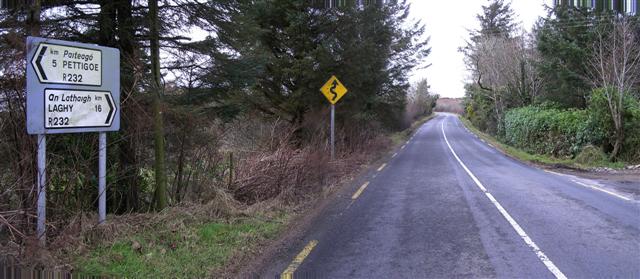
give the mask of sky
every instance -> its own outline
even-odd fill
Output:
[[[453,1],[431,0],[408,0],[411,4],[411,18],[418,19],[426,26],[426,34],[431,37],[430,44],[432,51],[425,63],[432,65],[427,69],[417,70],[412,73],[411,80],[413,82],[426,78],[431,86],[431,91],[438,94],[442,97],[464,97],[464,85],[469,76],[464,63],[464,56],[458,52],[458,48],[464,45],[468,35],[468,30],[477,29],[479,24],[475,16],[482,11],[481,5],[488,5],[489,0],[468,0],[456,1],[455,11],[451,11]],[[526,30],[530,30],[539,17],[546,15],[544,5],[552,5],[553,0],[512,0],[511,6],[515,13],[517,20]]]

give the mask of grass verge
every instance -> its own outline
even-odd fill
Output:
[[[587,169],[594,168],[603,167],[615,169],[623,169],[626,165],[621,162],[611,162],[604,159],[591,161],[584,163],[578,163],[574,158],[557,158],[546,155],[532,154],[501,142],[498,139],[479,130],[467,119],[459,115],[459,118],[469,130],[481,138],[490,143],[507,155],[522,161],[530,162],[543,165],[555,167],[562,167],[585,170]]]
[[[224,267],[227,262],[234,253],[243,252],[249,252],[260,243],[277,236],[289,219],[287,214],[283,214],[276,217],[269,218],[259,217],[246,217],[225,221],[198,223],[185,226],[177,230],[168,228],[160,224],[157,227],[116,240],[112,244],[95,247],[88,253],[78,258],[74,264],[77,268],[76,272],[84,276],[107,276],[137,278],[203,278],[207,277]]]
[[[166,222],[153,222],[132,233],[123,233],[112,240],[90,245],[87,251],[76,256],[73,264],[75,273],[81,276],[102,276],[136,278],[201,278],[223,274],[234,259],[240,258],[244,255],[255,255],[267,243],[279,237],[294,217],[295,213],[278,213],[271,217],[264,217],[270,212],[262,212],[253,217],[242,217],[231,214],[226,218],[211,220],[193,216],[188,209],[180,213],[186,215],[183,220],[174,220],[183,218],[181,214],[172,215],[172,222],[180,225],[170,224]],[[436,116],[432,114],[416,121],[408,129],[388,135],[395,145],[403,144],[422,124]],[[121,223],[131,223],[125,220]]]

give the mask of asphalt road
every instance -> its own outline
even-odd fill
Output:
[[[468,278],[640,278],[640,204],[637,196],[625,194],[592,181],[540,170],[505,156],[477,138],[453,115],[441,114],[421,127],[412,139],[380,168],[376,167],[360,178],[317,218],[303,236],[262,270],[261,276],[272,278],[287,270],[294,271],[295,278]],[[355,199],[352,194],[362,189]]]

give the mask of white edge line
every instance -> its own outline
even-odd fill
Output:
[[[621,195],[607,190],[602,188],[587,184],[581,182],[576,180],[572,180],[573,182],[583,186],[589,188],[600,191],[619,198],[627,201],[631,201],[631,199],[627,197]]]
[[[561,176],[563,176],[568,177],[568,175],[560,173],[547,170],[542,170],[545,172],[556,175]]]
[[[487,190],[471,171],[467,167],[461,160],[455,152],[448,141],[444,128],[444,120],[441,125],[441,130],[447,145],[454,157],[476,184],[485,194],[503,216],[510,224],[518,234],[537,256],[547,268],[556,278],[563,279],[567,278],[559,269],[526,233],[522,228],[501,205]]]

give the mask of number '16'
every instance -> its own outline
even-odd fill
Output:
[[[102,108],[101,105],[95,105],[95,111],[98,112],[102,112]]]

